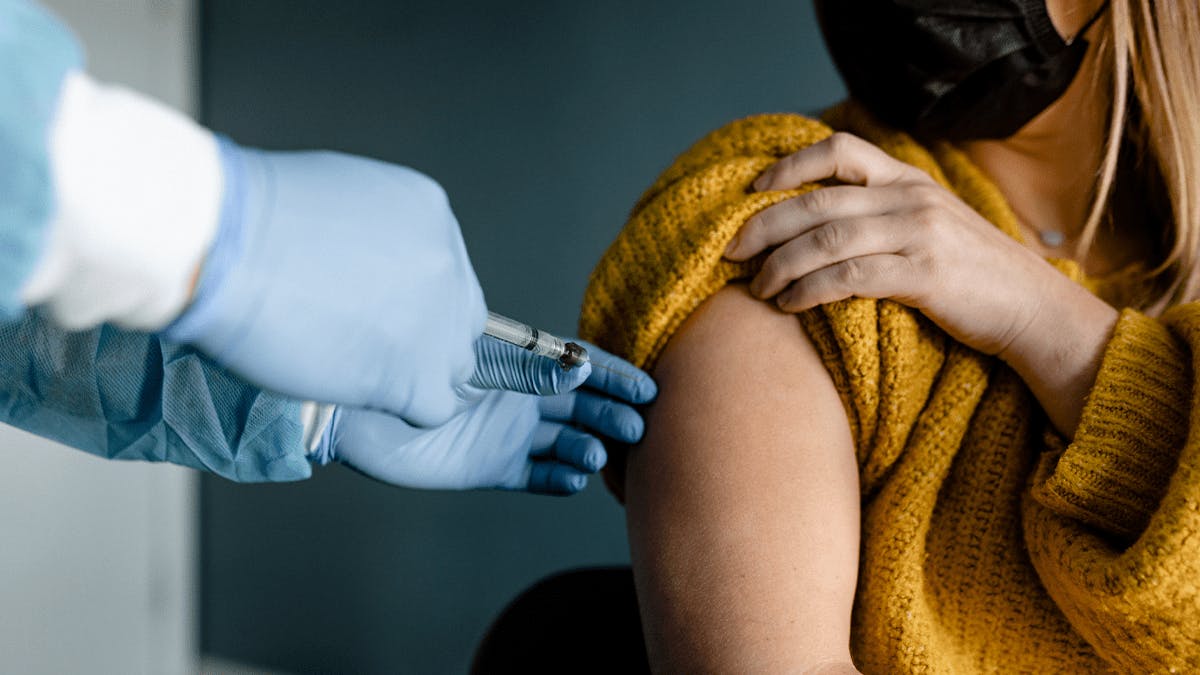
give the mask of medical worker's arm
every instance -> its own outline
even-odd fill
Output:
[[[37,312],[27,312],[20,320],[0,325],[0,421],[105,458],[169,462],[207,471],[238,481],[280,481],[307,478],[312,471],[304,452],[298,403],[247,384],[190,347],[169,344],[152,335],[106,326],[70,333]]]
[[[162,329],[173,341],[190,343],[250,381],[297,398],[348,404],[336,427],[350,450],[337,458],[396,485],[487,487],[472,476],[491,475],[497,462],[553,451],[535,433],[551,415],[586,427],[589,409],[615,414],[604,390],[565,412],[532,397],[486,396],[454,422],[471,421],[471,433],[446,431],[420,439],[453,450],[457,464],[448,467],[413,458],[412,445],[362,431],[401,424],[392,416],[362,412],[370,408],[396,413],[406,426],[439,424],[466,405],[458,391],[474,371],[482,387],[564,392],[579,384],[555,380],[523,359],[476,358],[471,347],[482,330],[485,307],[446,196],[434,181],[408,168],[334,153],[275,153],[252,150],[217,139],[185,117],[133,92],[98,84],[82,73],[77,46],[64,26],[26,0],[0,0],[0,148],[12,162],[0,163],[0,263],[15,276],[0,280],[0,307],[17,317],[23,305],[38,305],[61,326],[83,329],[101,322],[148,331]],[[103,412],[85,407],[73,430],[55,431],[52,422],[13,422],[103,454],[152,458],[168,451],[137,440],[136,452],[103,438],[110,424]],[[125,378],[152,389],[159,372],[116,361],[121,349],[103,355],[116,382],[91,382],[99,392]],[[144,341],[138,348],[199,357],[136,333],[99,328],[90,333]],[[205,401],[204,377],[185,387],[158,385],[182,401]],[[52,372],[68,387],[77,384],[65,363],[45,372],[29,368],[29,382]],[[522,418],[526,432],[503,434],[509,414]],[[595,453],[566,464],[589,473]],[[283,443],[266,453],[291,456],[294,444]],[[40,389],[34,387],[19,403],[31,408]],[[503,487],[521,488],[525,486],[503,471]],[[407,453],[403,472],[394,468],[399,455]],[[93,364],[81,363],[79,374],[86,379]],[[222,399],[208,404],[220,418]],[[46,416],[69,412],[52,404]],[[238,426],[222,425],[228,434],[240,434]],[[500,456],[492,442],[502,435]]]
[[[21,320],[0,325],[0,421],[105,458],[172,462],[243,482],[297,480],[310,475],[300,404],[245,383],[190,347],[167,343],[153,335],[107,326],[71,333],[36,312],[27,312]],[[587,476],[603,467],[607,456],[601,438],[633,443],[642,435],[642,419],[628,403],[645,403],[655,395],[654,381],[625,362],[589,345],[593,362],[604,367],[563,372],[553,362],[499,343],[482,347],[479,360],[486,365],[506,362],[531,376],[523,382],[505,382],[508,387],[544,392],[547,396],[490,390],[471,391],[471,405],[448,423],[436,429],[418,429],[387,413],[338,408],[325,432],[315,459],[322,464],[336,459],[378,480],[403,487],[453,489],[498,488],[567,495],[583,489]],[[473,380],[491,386],[498,373],[484,366]]]
[[[58,104],[61,85],[67,73],[80,67],[82,56],[74,39],[56,20],[25,0],[0,0],[0,316],[12,318],[20,314],[23,304],[21,289],[32,274],[43,246],[54,203],[48,147],[48,137]]]
[[[281,153],[252,150],[218,138],[182,115],[137,93],[96,83],[83,72],[79,50],[68,30],[36,5],[24,0],[0,0],[0,205],[1,262],[0,305],[13,317],[25,306],[41,305],[63,326],[82,329],[105,322],[146,331],[164,330],[172,340],[194,344],[219,362],[265,388],[298,398],[390,411],[420,426],[441,423],[458,410],[455,389],[474,372],[472,345],[482,331],[487,309],[444,191],[431,179],[406,167],[330,152]]]

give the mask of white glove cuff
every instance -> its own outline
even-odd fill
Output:
[[[176,317],[187,303],[195,274],[217,232],[223,183],[216,141],[212,134],[180,113],[130,90],[98,84],[85,74],[74,70],[65,77],[58,113],[50,131],[50,158],[56,201],[55,214],[49,224],[44,252],[20,295],[27,305],[47,304],[57,322],[68,328],[85,328],[105,321],[144,331],[159,329]]]

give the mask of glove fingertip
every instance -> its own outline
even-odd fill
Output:
[[[640,441],[644,432],[645,424],[641,415],[632,407],[621,404],[612,405],[609,414],[612,432],[611,437],[618,441],[628,444],[633,444]]]
[[[656,383],[649,375],[639,371],[641,374],[635,389],[633,404],[645,404],[653,401],[656,397],[658,392]]]
[[[625,436],[623,442],[631,444],[638,443],[642,438],[645,428],[645,424],[643,418],[635,412],[633,417],[626,422],[623,429]]]
[[[580,387],[591,374],[592,370],[590,362],[566,371],[554,360],[537,356],[540,370],[534,381],[533,387],[535,391],[527,392],[543,396],[548,396],[570,392]]]
[[[588,480],[587,475],[575,469],[556,462],[538,462],[533,465],[527,490],[535,494],[556,495],[573,495],[586,488]]]
[[[574,474],[565,481],[567,494],[575,494],[585,489],[588,483],[588,476],[581,474]]]
[[[607,462],[607,453],[601,444],[598,443],[599,447],[592,448],[587,451],[584,457],[584,468],[592,473],[597,472],[604,468]]]
[[[557,385],[553,391],[547,392],[550,394],[555,394],[568,392],[578,388],[589,378],[592,372],[592,364],[588,362],[564,372],[557,379]],[[557,364],[554,367],[562,369]]]

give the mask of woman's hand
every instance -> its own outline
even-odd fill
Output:
[[[1062,275],[1044,260],[993,226],[964,202],[920,170],[895,159],[867,141],[840,132],[777,163],[754,183],[757,190],[781,190],[833,178],[847,184],[813,191],[768,208],[750,219],[727,249],[727,258],[744,261],[775,245],[750,287],[758,298],[773,298],[782,310],[796,312],[851,296],[891,299],[920,310],[954,338],[979,351],[1000,356],[1020,372],[1061,430],[1072,432],[1117,314],[1111,307]],[[1071,398],[1065,405],[1052,399]]]
[[[848,297],[890,298],[922,311],[957,339],[982,352],[1000,355],[1033,321],[1041,309],[1044,288],[1063,275],[995,227],[923,171],[894,159],[869,142],[848,134],[838,134],[780,161],[755,182],[756,190],[783,190],[833,177],[847,184],[812,191],[767,209],[750,219],[726,251],[727,258],[746,260],[775,245],[750,289],[759,298],[773,298],[782,310],[796,312]]]

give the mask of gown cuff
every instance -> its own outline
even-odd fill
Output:
[[[131,90],[99,84],[81,71],[71,71],[64,80],[61,102],[50,130],[50,162],[55,195],[54,212],[48,226],[45,248],[20,293],[26,305],[44,305],[58,323],[73,330],[108,322],[131,329],[158,330],[177,316],[188,302],[195,276],[216,235],[224,181],[215,137],[181,113]]]

